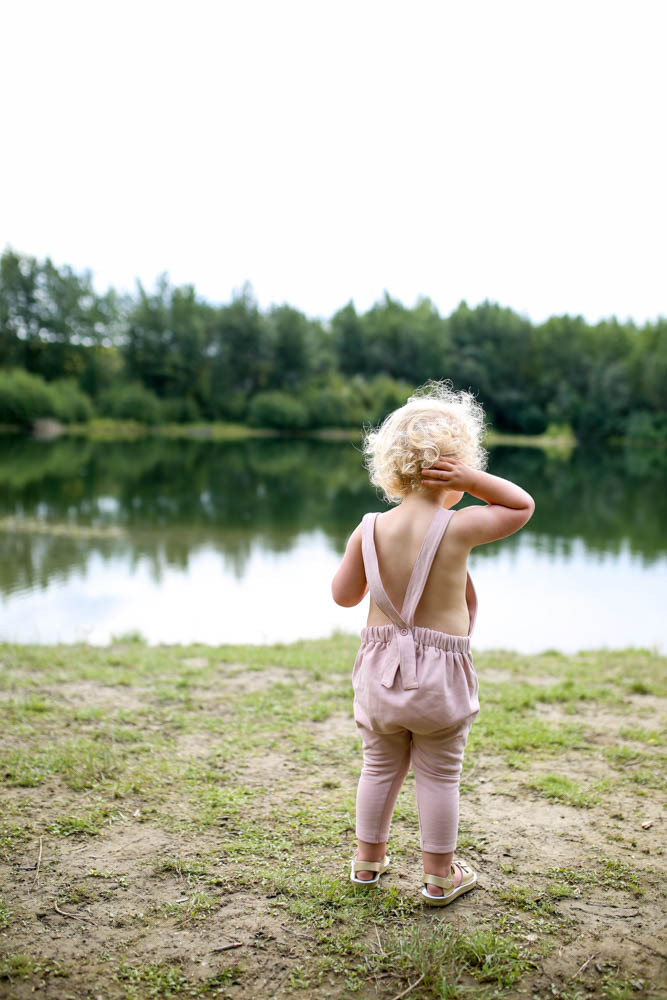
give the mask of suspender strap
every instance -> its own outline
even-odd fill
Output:
[[[374,601],[393,623],[394,634],[392,642],[396,656],[388,656],[387,663],[380,683],[389,689],[393,686],[397,669],[400,665],[403,689],[414,689],[418,687],[416,668],[416,653],[411,630],[394,606],[385,591],[381,581],[374,539],[374,531],[377,511],[365,514],[362,520],[362,553],[369,589]]]
[[[377,512],[372,512],[364,515],[362,522],[362,553],[369,589],[375,603],[392,622],[400,628],[407,628],[406,623],[401,617],[386,593],[381,581],[377,556],[374,540],[374,531]]]
[[[396,673],[400,666],[403,690],[415,689],[419,687],[416,670],[416,651],[413,634],[414,615],[421,599],[426,582],[443,535],[455,511],[439,508],[427,531],[409,581],[400,615],[386,593],[381,580],[374,535],[377,512],[366,513],[362,520],[362,553],[368,585],[372,597],[378,607],[392,621],[394,634],[391,645],[396,655],[389,655],[380,683],[388,689],[394,685]],[[467,574],[465,597],[469,613],[469,626],[468,635],[472,635],[477,609],[477,599],[475,589],[469,574]]]
[[[428,528],[413,570],[406,592],[401,613],[406,622],[412,627],[414,623],[414,614],[421,598],[437,551],[444,533],[454,512],[440,507]]]
[[[392,641],[399,658],[389,657],[380,683],[389,689],[394,685],[396,670],[400,667],[403,690],[415,689],[419,687],[416,670],[416,651],[412,629],[415,612],[421,598],[439,544],[452,516],[453,511],[439,508],[427,531],[413,569],[406,591],[401,614],[396,609],[386,593],[381,580],[374,537],[376,512],[365,514],[362,523],[362,553],[370,592],[376,604],[393,623],[394,636]]]

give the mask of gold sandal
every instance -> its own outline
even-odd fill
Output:
[[[424,884],[422,895],[429,905],[444,906],[450,903],[460,895],[472,889],[477,882],[477,875],[469,865],[461,861],[453,861],[451,868],[450,875],[445,878],[425,873],[422,880]],[[433,884],[443,888],[443,896],[434,896],[427,891],[426,884]],[[460,868],[462,878],[459,886],[454,886],[454,864]]]
[[[368,886],[373,886],[378,884],[380,876],[386,872],[389,867],[390,862],[390,858],[386,856],[383,861],[360,861],[353,857],[351,860],[351,867],[350,880],[357,885]],[[375,877],[369,880],[361,880],[356,877],[356,872],[361,870],[377,872]]]

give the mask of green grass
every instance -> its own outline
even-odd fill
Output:
[[[237,981],[239,974],[239,967],[233,966],[197,983],[190,982],[178,966],[165,961],[156,962],[140,965],[132,965],[123,961],[113,976],[114,980],[124,986],[124,1000],[145,1000],[156,997],[168,998],[173,997],[200,997],[220,995],[221,988]]]
[[[536,966],[537,952],[526,943],[520,924],[513,923],[506,918],[499,918],[494,927],[485,926],[457,932],[451,924],[441,924],[427,929],[409,928],[381,938],[379,948],[372,953],[370,965],[374,972],[394,971],[407,986],[423,975],[421,996],[436,998],[458,996],[457,987],[467,975],[481,984],[488,983],[505,990],[517,984],[525,973]]]
[[[576,807],[591,807],[600,800],[600,794],[590,789],[586,789],[565,775],[561,774],[544,774],[535,778],[528,784],[529,788],[539,791],[545,798]]]
[[[0,818],[0,856],[9,861],[10,853],[14,851],[32,837],[34,830],[33,826],[28,822],[11,824]]]
[[[359,736],[352,717],[351,671],[359,640],[355,635],[269,646],[150,646],[137,634],[116,637],[110,647],[0,645],[0,727],[3,733],[0,767],[0,861],[34,867],[40,836],[45,847],[39,889],[81,913],[113,900],[109,939],[99,958],[107,968],[86,970],[92,993],[122,998],[225,996],[235,983],[250,995],[258,963],[268,956],[281,968],[281,984],[296,997],[374,995],[386,1000],[410,988],[409,1000],[530,996],[532,978],[550,949],[566,945],[575,919],[565,917],[567,899],[598,894],[621,900],[653,891],[648,873],[656,856],[641,854],[629,841],[642,835],[639,818],[629,834],[615,822],[620,814],[645,816],[664,777],[664,734],[653,699],[666,696],[665,659],[647,650],[587,651],[569,657],[554,651],[528,657],[499,650],[476,655],[482,708],[466,747],[458,850],[483,872],[503,871],[502,887],[470,894],[448,911],[425,911],[419,898],[418,823],[412,774],[398,797],[392,830],[392,880],[367,893],[345,879],[353,841],[355,796],[361,758]],[[293,950],[281,952],[269,934],[258,949],[233,952],[196,979],[171,955],[126,954],[114,931],[136,932],[133,948],[140,949],[143,933],[179,931],[222,935],[226,904],[237,899],[259,920],[277,920]],[[590,823],[592,848],[578,864],[526,872],[511,844],[537,795],[546,814],[545,838],[564,804],[581,809],[576,820]],[[88,843],[92,854],[120,831],[135,845],[149,832],[170,844],[162,854],[149,849],[131,873],[123,852],[80,864]],[[59,966],[16,949],[0,964],[0,976],[37,984],[40,976],[66,974]],[[36,929],[16,896],[34,879],[29,869],[21,891],[10,881],[0,887],[0,931],[8,938],[20,924]],[[509,797],[500,823],[478,817],[478,797],[489,792]],[[601,977],[597,997],[621,997],[631,977],[622,970]],[[141,900],[121,905],[138,876],[144,879]],[[562,980],[559,995],[573,997],[578,985]],[[86,702],[76,700],[77,685],[85,683]],[[63,867],[71,856],[79,861],[68,873]],[[613,801],[621,793],[627,798],[622,810]]]
[[[176,925],[180,926],[206,919],[214,913],[217,907],[217,899],[205,891],[201,890],[192,893],[182,902],[165,904],[158,910],[165,915],[175,917]]]
[[[505,888],[497,891],[498,898],[514,907],[534,913],[547,914],[553,914],[553,907],[549,898],[549,892],[537,891],[522,886],[510,885]]]
[[[549,868],[547,873],[550,878],[568,886],[585,886],[590,887],[597,886],[618,891],[630,892],[636,895],[643,894],[645,890],[641,883],[635,867],[621,860],[612,858],[603,858],[601,866],[583,866],[576,868],[561,868],[555,867]]]
[[[73,835],[96,836],[100,833],[106,819],[112,813],[107,806],[100,806],[82,815],[68,814],[54,817],[51,821],[46,824],[46,832],[58,837],[68,837]]]
[[[5,720],[9,723],[16,723],[29,721],[36,714],[53,713],[56,707],[54,703],[36,695],[28,695],[27,697],[19,699],[10,699],[1,706],[0,711]]]
[[[551,755],[565,749],[581,745],[585,738],[582,727],[574,724],[564,723],[557,725],[545,722],[526,709],[518,710],[497,705],[486,708],[472,728],[468,745],[474,751],[480,746],[500,752],[529,752],[533,757],[537,752],[540,756]]]
[[[15,749],[0,754],[0,765],[6,784],[32,788],[56,774],[72,790],[82,790],[90,788],[120,771],[122,754],[113,747],[112,743],[106,745],[97,741],[81,737],[62,741],[52,745],[40,746],[31,753]]]
[[[166,857],[153,867],[156,874],[173,873],[181,877],[189,879],[207,875],[210,871],[211,867],[209,862],[205,859],[176,857]]]
[[[70,973],[66,967],[56,959],[50,960],[37,959],[25,953],[17,953],[0,957],[0,983],[7,981],[11,983],[17,980],[48,976],[61,977],[67,977]]]
[[[639,727],[629,728],[625,727],[620,729],[619,736],[621,739],[635,742],[640,742],[648,745],[663,746],[667,743],[667,731],[649,730]]]

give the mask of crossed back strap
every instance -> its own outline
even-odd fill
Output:
[[[407,586],[400,615],[387,595],[381,580],[374,536],[377,512],[366,513],[362,520],[362,554],[370,593],[376,604],[392,622],[398,647],[402,681],[404,689],[417,688],[415,647],[412,632],[415,613],[422,596],[440,541],[455,511],[439,508],[426,533]],[[466,599],[469,611],[470,624],[468,635],[472,632],[476,611],[477,601],[472,581],[468,573],[466,585]],[[395,667],[382,678],[383,686],[392,687],[395,671]]]
[[[426,533],[419,553],[415,562],[405,594],[400,615],[387,595],[381,580],[374,535],[377,512],[372,512],[365,515],[362,521],[362,552],[370,592],[378,607],[399,627],[413,627],[414,615],[422,594],[436,553],[445,530],[454,511],[439,508]]]

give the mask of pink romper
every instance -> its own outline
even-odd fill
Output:
[[[455,850],[458,824],[458,791],[465,744],[472,724],[479,711],[478,680],[471,658],[470,641],[478,603],[469,573],[465,587],[470,624],[467,636],[459,636],[412,624],[437,550],[454,511],[439,508],[428,529],[408,583],[401,613],[397,612],[382,586],[374,537],[376,513],[367,513],[362,520],[362,554],[371,597],[394,624],[364,627],[361,632],[361,644],[353,667],[354,717],[363,740],[363,765],[357,793],[356,837],[370,843],[387,842],[395,800],[411,763],[414,768],[422,850],[439,854]]]

